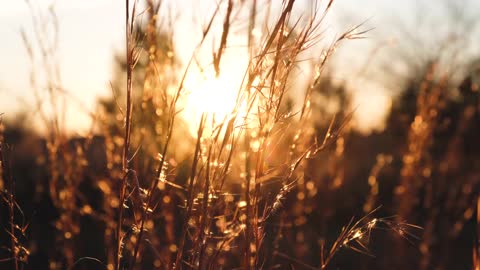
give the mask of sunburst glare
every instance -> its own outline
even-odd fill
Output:
[[[200,68],[193,69],[186,79],[185,86],[188,93],[185,98],[184,117],[189,126],[189,128],[193,134],[195,133],[202,113],[204,113],[220,122],[224,120],[236,107],[238,95],[242,89],[242,80],[248,65],[248,56],[243,50],[235,50],[235,52],[231,52],[225,56],[222,60],[221,70],[218,76],[215,73],[214,68],[210,66],[204,69],[200,70]]]

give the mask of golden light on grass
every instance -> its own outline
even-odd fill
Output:
[[[334,0],[327,1],[325,11],[320,6],[320,1],[312,1],[311,11],[300,15],[293,8],[295,0],[271,1],[220,1],[213,15],[202,28],[202,38],[192,52],[156,43],[174,33],[159,34],[156,27],[163,17],[158,0],[145,0],[146,10],[142,12],[129,5],[140,1],[125,0],[126,40],[118,91],[112,82],[112,99],[98,101],[103,119],[92,115],[92,120],[98,121],[87,137],[72,136],[64,132],[62,109],[55,97],[57,80],[52,80],[50,89],[45,89],[46,104],[59,110],[39,110],[47,115],[41,123],[52,132],[42,137],[37,134],[18,147],[22,165],[10,174],[10,147],[4,139],[0,114],[0,186],[5,189],[1,194],[9,219],[1,223],[8,235],[4,253],[0,252],[0,267],[11,262],[19,269],[26,265],[32,248],[31,265],[37,265],[38,255],[47,254],[43,263],[53,269],[84,268],[91,264],[112,270],[126,270],[160,268],[168,270],[197,269],[266,269],[298,266],[305,269],[329,269],[332,261],[334,265],[353,264],[337,255],[340,250],[347,249],[371,256],[370,243],[375,237],[373,231],[391,231],[413,245],[420,240],[421,261],[412,263],[427,269],[438,264],[433,260],[445,253],[440,245],[454,240],[468,230],[475,217],[475,204],[480,204],[476,191],[479,181],[470,155],[479,152],[467,143],[477,131],[474,125],[478,98],[472,94],[471,79],[467,78],[458,91],[465,100],[449,100],[442,94],[451,88],[442,81],[436,82],[432,71],[408,88],[419,93],[408,96],[400,111],[382,88],[361,78],[336,84],[336,73],[324,72],[327,61],[342,41],[363,38],[363,24],[351,28],[323,48],[315,44],[324,37],[322,22]],[[408,251],[399,240],[384,238],[382,256],[398,251],[401,266]],[[38,221],[54,228],[54,242],[37,236],[45,228]],[[389,130],[362,134],[358,130],[370,131],[376,122],[384,122]],[[33,218],[31,235],[29,213],[39,202],[42,218]],[[404,222],[406,217],[425,221],[425,232],[419,237],[422,227]],[[32,171],[20,179],[19,192],[15,193],[13,176],[23,176],[23,168]],[[264,12],[262,2],[283,5]],[[362,87],[369,89],[358,96],[349,90]],[[474,245],[474,266],[478,265],[478,245]],[[345,220],[346,215],[358,215],[363,209],[362,218]],[[436,232],[447,235],[446,241],[435,237]],[[144,62],[139,47],[149,53]],[[49,253],[54,246],[63,246],[59,252]],[[34,188],[39,200],[28,197]],[[138,23],[144,13],[149,24]],[[357,130],[349,123],[353,119],[358,125]],[[88,249],[90,257],[79,257]],[[20,206],[28,206],[26,216]],[[443,129],[454,128],[451,135]],[[166,65],[161,55],[168,55]],[[386,203],[385,209],[375,206]]]

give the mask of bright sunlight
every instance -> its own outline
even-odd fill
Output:
[[[184,117],[188,123],[191,133],[195,134],[202,113],[206,113],[209,117],[213,117],[218,122],[222,122],[225,117],[234,109],[242,80],[248,64],[248,57],[244,51],[236,49],[227,54],[222,59],[221,72],[217,77],[212,66],[200,71],[199,68],[192,70],[191,74],[186,79],[185,86],[188,93],[186,97]]]

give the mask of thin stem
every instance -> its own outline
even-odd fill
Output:
[[[201,157],[201,139],[203,134],[205,121],[205,116],[206,115],[202,114],[200,123],[197,134],[197,139],[193,161],[190,175],[188,191],[189,192],[187,204],[187,211],[184,222],[177,255],[174,267],[174,269],[182,269],[181,262],[184,247],[185,243],[188,226],[188,223],[192,213],[194,196],[194,182],[196,174],[198,162]]]
[[[251,253],[250,247],[251,241],[252,228],[251,223],[251,207],[250,194],[251,176],[250,169],[251,171],[250,157],[249,152],[250,154],[250,135],[246,131],[245,138],[246,152],[247,152],[245,168],[246,182],[245,198],[246,202],[246,232],[245,255],[244,259],[245,269],[249,270],[251,265],[250,263]]]
[[[15,202],[14,201],[14,194],[15,184],[11,176],[9,168],[10,168],[5,157],[4,148],[3,135],[2,137],[0,133],[0,161],[2,174],[1,177],[4,181],[8,181],[9,185],[8,189],[8,196],[9,216],[10,230],[9,234],[11,239],[10,244],[12,260],[14,261],[15,270],[19,269],[17,254],[16,250],[17,250],[17,241],[15,236],[14,209]]]
[[[122,165],[122,169],[124,176],[122,179],[119,197],[119,216],[117,222],[117,233],[116,240],[117,240],[115,269],[119,270],[120,268],[122,238],[123,208],[126,191],[126,183],[128,175],[128,156],[130,141],[131,121],[131,117],[133,105],[131,100],[132,90],[133,51],[131,49],[131,30],[130,23],[129,4],[129,0],[125,0],[125,13],[126,17],[125,19],[126,49],[127,71],[127,99],[126,122],[124,138],[124,143]]]

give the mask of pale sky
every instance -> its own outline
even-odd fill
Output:
[[[110,95],[109,82],[112,72],[114,53],[123,50],[124,30],[124,1],[114,0],[69,0],[67,1],[56,1],[55,5],[60,24],[59,41],[59,53],[62,82],[71,95],[77,98],[91,110],[94,109],[95,100],[100,96]],[[2,40],[0,49],[0,111],[10,115],[33,104],[29,80],[30,63],[20,35],[20,29],[24,29],[31,34],[32,24],[27,4],[20,0],[0,0],[0,36]],[[411,0],[400,1],[388,0],[336,0],[332,19],[328,21],[327,26],[334,31],[340,31],[344,27],[369,19],[367,26],[376,28],[368,34],[369,38],[353,45],[347,44],[345,56],[356,58],[356,55],[367,55],[368,49],[386,40],[385,36],[394,21],[399,18],[407,22],[412,19],[414,11],[419,9],[419,1],[424,6],[438,1],[425,0],[421,1]],[[214,3],[214,0],[197,1],[193,0],[181,0],[177,1],[166,1],[180,14],[179,21],[175,25],[176,51],[183,57],[190,56],[193,46],[197,42],[185,42],[189,38],[200,35],[200,25],[192,25],[192,10],[196,10],[196,15]],[[381,110],[388,102],[389,94],[377,85],[365,83],[361,90],[365,91],[356,98],[359,113],[381,118]],[[69,106],[67,117],[71,116],[76,121],[71,121],[69,128],[84,128],[88,123],[88,116],[81,113],[73,106]],[[31,0],[44,10],[53,1],[49,0]],[[360,67],[363,60],[348,62],[349,67]],[[309,0],[299,1],[298,6],[305,5]],[[435,11],[434,5],[429,12]]]

